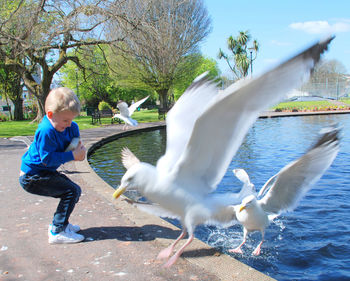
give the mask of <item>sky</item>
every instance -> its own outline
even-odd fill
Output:
[[[220,48],[228,54],[227,41],[228,36],[238,37],[239,31],[249,31],[253,39],[257,40],[260,48],[257,58],[253,63],[253,75],[259,74],[288,59],[293,55],[309,46],[316,41],[332,34],[336,36],[332,42],[328,51],[322,57],[327,60],[336,60],[342,63],[348,73],[350,73],[350,0],[250,0],[246,1],[230,0],[203,0],[212,21],[212,30],[208,37],[202,42],[201,47],[202,54],[217,61],[222,74],[229,75],[230,71],[224,59],[218,60],[217,55]]]

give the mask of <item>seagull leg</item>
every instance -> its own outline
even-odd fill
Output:
[[[259,256],[261,252],[261,246],[263,242],[262,240],[257,247],[255,249],[252,254],[252,255],[257,256]]]
[[[246,241],[244,239],[243,241],[239,246],[234,249],[230,249],[229,252],[232,253],[238,253],[243,254],[242,250],[241,249],[241,248]]]
[[[247,236],[247,232],[248,233],[246,229],[244,227],[244,235],[242,243],[237,247],[234,249],[230,249],[229,252],[232,253],[238,253],[243,254],[243,250],[242,252],[241,247],[245,244]]]
[[[168,268],[172,266],[177,260],[181,255],[186,247],[192,242],[194,238],[194,234],[191,234],[185,244],[170,258],[164,266],[164,267]]]
[[[157,259],[165,259],[169,257],[173,251],[176,245],[186,234],[187,233],[186,230],[183,230],[180,235],[171,245],[164,249],[158,254]]]
[[[255,249],[252,254],[252,255],[256,256],[260,255],[261,251],[261,245],[263,244],[264,240],[264,233],[262,230],[262,239],[261,241]]]

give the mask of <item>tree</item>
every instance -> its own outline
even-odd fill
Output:
[[[108,46],[91,46],[84,49],[84,53],[77,54],[81,64],[84,68],[83,70],[79,70],[73,62],[69,62],[64,66],[60,72],[62,73],[62,84],[72,89],[75,89],[80,99],[82,99],[85,105],[96,108],[101,101],[104,101],[113,106],[117,104],[119,100],[123,100],[129,103],[133,100],[137,100],[151,94],[143,90],[135,89],[127,89],[120,87],[110,74],[110,69],[108,65],[108,58],[104,57],[108,54]]]
[[[24,120],[23,112],[23,108],[22,87],[21,80],[18,74],[10,71],[5,68],[0,64],[0,93],[4,96],[8,106],[10,106],[8,100],[9,99],[11,100],[14,106],[14,115],[12,119],[12,115],[11,110],[9,111],[10,115],[10,119],[19,120]]]
[[[23,105],[22,90],[21,77],[17,73],[12,71],[5,67],[4,61],[1,58],[0,63],[0,91],[4,96],[8,106],[9,106],[8,100],[10,99],[13,103],[14,107],[14,113],[13,120],[24,120],[23,111]],[[8,3],[4,2],[0,2],[0,22],[2,22],[1,19],[5,18],[10,15],[10,13],[14,11],[19,2],[18,0],[8,2]],[[8,46],[4,48],[8,53],[10,50]],[[7,3],[7,9],[4,9],[4,4]],[[10,109],[10,119],[12,119],[12,114]]]
[[[109,44],[124,40],[126,34],[137,27],[140,23],[137,18],[124,12],[128,1],[113,1],[105,0],[95,1],[83,0],[79,1],[69,0],[15,0],[8,9],[8,1],[1,1],[1,9],[7,9],[8,13],[0,13],[0,58],[4,63],[4,67],[19,74],[29,91],[34,94],[38,102],[38,114],[37,119],[41,119],[44,114],[44,104],[55,74],[69,61],[74,62],[78,68],[83,68],[76,53],[70,51],[80,52],[87,46]],[[115,25],[119,25],[118,35],[112,39],[106,39],[105,28],[106,24],[113,20]],[[35,70],[39,68],[39,77],[35,77]],[[129,28],[124,32],[122,27]]]
[[[232,52],[232,57],[224,53],[220,48],[218,56],[219,59],[225,59],[229,67],[233,73],[236,79],[240,79],[247,76],[249,72],[249,67],[251,67],[251,73],[252,71],[252,62],[256,59],[259,48],[259,44],[258,44],[257,40],[253,40],[251,47],[247,47],[251,40],[251,36],[248,31],[240,31],[237,38],[230,36],[227,41],[227,45],[228,49]],[[252,55],[254,51],[254,58]]]
[[[196,66],[188,62],[188,71],[186,71],[187,75],[180,77],[174,84],[172,88],[174,95],[175,100],[177,100],[191,84],[196,77],[204,73],[204,72],[208,72],[208,77],[214,80],[218,79],[219,75],[219,69],[215,60],[208,58],[204,57],[198,54],[193,55],[198,57],[198,62]],[[220,81],[216,81],[221,83],[221,78]]]
[[[317,83],[324,82],[328,79],[328,82],[336,82],[339,77],[344,75],[346,72],[345,66],[340,62],[336,60],[323,60],[318,64],[317,64],[310,79],[311,84],[312,83]]]
[[[133,36],[116,46],[117,53],[113,56],[113,62],[111,61],[116,78],[121,86],[132,87],[154,90],[158,95],[160,102],[160,108],[167,111],[169,107],[169,91],[175,83],[188,73],[188,67],[191,63],[194,70],[199,62],[198,57],[194,56],[198,51],[199,43],[209,34],[211,27],[211,23],[203,3],[201,0],[186,0],[182,1],[166,0],[148,0],[142,1],[143,5],[137,5],[138,1],[134,0],[134,9],[138,8],[138,11],[132,10],[128,12],[136,14],[140,12],[144,15],[144,21],[142,27],[134,32]]]
[[[309,80],[306,84],[302,86],[301,91],[306,92],[312,95],[319,96],[337,98],[337,99],[343,95],[348,94],[347,90],[349,86],[350,75],[346,74],[346,69],[344,65],[340,62],[336,60],[323,60],[318,64],[317,64]]]
[[[63,75],[61,79],[63,84],[68,87],[75,90],[79,97],[86,105],[96,107],[100,101],[105,101],[110,104],[113,99],[113,81],[110,76],[106,60],[103,54],[103,49],[108,46],[86,46],[83,53],[79,53],[75,52],[75,54],[78,58],[80,63],[83,68],[81,71],[74,62],[68,62],[60,71]]]

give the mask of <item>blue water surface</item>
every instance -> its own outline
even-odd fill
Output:
[[[265,182],[287,164],[301,156],[317,140],[320,129],[336,122],[343,127],[340,152],[330,168],[301,201],[297,208],[292,212],[283,214],[278,218],[267,229],[261,255],[257,257],[250,255],[262,238],[259,232],[249,234],[247,242],[243,247],[244,254],[230,254],[235,258],[252,267],[278,280],[350,280],[350,132],[350,115],[337,115],[294,117],[286,117],[266,119],[259,119],[250,130],[238,152],[235,156],[216,192],[220,193],[231,192],[239,192],[241,184],[232,173],[232,168],[244,168],[259,191]],[[120,153],[122,147],[127,146],[143,161],[155,164],[158,158],[165,152],[165,130],[157,130],[122,138],[107,144],[95,151],[88,160],[96,172],[113,187],[117,187],[125,171],[121,164]],[[196,237],[224,252],[239,245],[243,235],[241,226],[235,225],[226,229],[210,226],[201,226],[196,229]],[[177,226],[179,222],[173,221]]]

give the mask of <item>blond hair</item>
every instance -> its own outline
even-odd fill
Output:
[[[52,90],[50,92],[46,99],[45,104],[45,112],[48,113],[48,111],[55,113],[68,110],[75,113],[79,114],[80,112],[81,107],[80,102],[78,98],[71,89],[64,87],[60,87]]]

